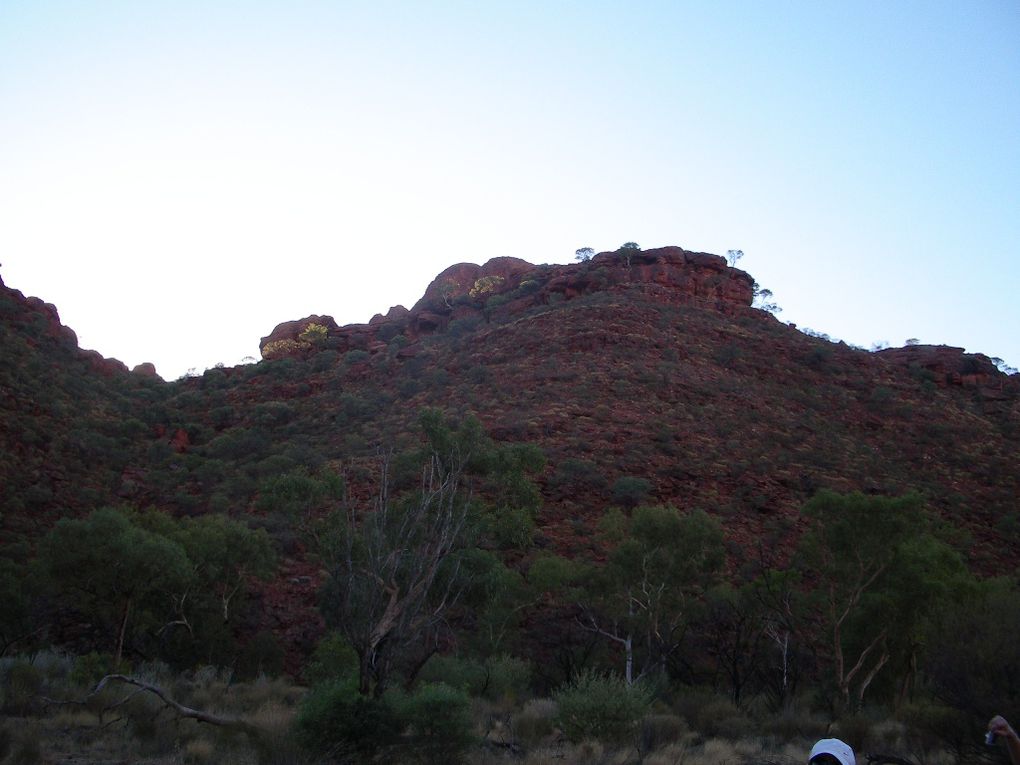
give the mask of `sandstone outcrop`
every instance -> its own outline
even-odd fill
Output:
[[[131,371],[136,374],[146,377],[155,378],[159,378],[155,365],[150,362],[143,362],[143,363],[136,365]]]
[[[723,257],[707,253],[690,252],[675,246],[644,250],[601,252],[587,262],[565,265],[534,265],[518,258],[496,257],[483,264],[459,263],[444,270],[430,283],[421,299],[410,310],[397,305],[384,316],[377,313],[368,324],[337,325],[333,317],[314,315],[281,324],[259,342],[264,359],[307,355],[324,348],[343,353],[354,349],[374,353],[384,349],[399,335],[406,339],[397,352],[401,358],[416,354],[416,343],[421,337],[446,330],[452,322],[474,319],[511,319],[533,307],[571,299],[596,292],[622,292],[636,290],[656,301],[671,305],[690,305],[731,314],[750,308],[754,293],[754,280],[744,271],[729,267]],[[327,338],[318,347],[300,339],[311,323],[326,327]]]
[[[991,380],[1004,377],[988,357],[982,354],[967,354],[963,348],[941,345],[909,345],[899,348],[889,348],[878,351],[877,356],[891,362],[911,368],[922,370],[938,385],[962,385],[970,387],[983,387]]]
[[[18,303],[27,311],[40,318],[35,322],[41,329],[42,334],[84,358],[99,372],[105,376],[128,373],[128,368],[124,363],[114,358],[106,358],[96,350],[84,350],[79,347],[77,334],[70,328],[62,324],[58,310],[55,305],[33,296],[26,297],[20,290],[7,288],[0,279],[0,288],[4,288],[12,299]]]

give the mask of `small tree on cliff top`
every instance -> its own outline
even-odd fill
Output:
[[[629,241],[621,245],[617,252],[625,261],[627,266],[630,267],[633,254],[640,251],[640,246],[635,242]]]

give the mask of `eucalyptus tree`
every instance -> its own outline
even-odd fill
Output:
[[[929,614],[967,580],[960,556],[930,532],[930,522],[919,494],[911,493],[898,497],[871,496],[856,492],[844,496],[825,489],[807,503],[802,512],[809,526],[799,545],[798,556],[808,570],[818,612],[828,634],[821,641],[830,664],[832,681],[843,709],[860,709],[867,691],[884,667],[895,659],[916,654],[920,631],[924,629]]]
[[[39,567],[50,584],[57,599],[74,609],[105,637],[114,653],[115,666],[120,664],[125,648],[137,630],[162,620],[165,616],[167,595],[187,588],[192,572],[186,551],[177,542],[132,523],[131,512],[104,507],[84,519],[61,519],[40,542],[37,556]]]
[[[700,598],[716,581],[724,559],[723,534],[719,522],[702,511],[683,513],[671,506],[644,506],[636,509],[630,518],[617,510],[607,514],[602,524],[604,539],[613,546],[606,564],[593,569],[580,596],[582,625],[620,647],[624,655],[624,676],[628,684],[645,675],[664,670],[679,651],[686,630],[699,606]]]
[[[436,410],[425,410],[420,420],[424,443],[417,455],[418,471],[417,482],[410,490],[396,491],[390,474],[395,455],[385,453],[378,455],[375,494],[366,502],[348,495],[314,530],[315,545],[327,571],[320,606],[328,625],[338,631],[358,655],[359,692],[364,695],[382,695],[397,664],[421,665],[427,657],[430,637],[441,627],[472,585],[471,574],[483,569],[499,571],[477,555],[476,542],[496,523],[493,514],[508,514],[521,504],[528,513],[535,511],[536,494],[517,474],[541,464],[534,452],[495,448],[473,416],[453,426]],[[495,508],[486,505],[475,493],[480,486],[497,499]]]

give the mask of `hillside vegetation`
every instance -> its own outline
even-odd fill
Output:
[[[1020,383],[983,356],[922,344],[872,353],[796,329],[755,306],[760,290],[751,276],[716,256],[670,248],[608,252],[571,266],[536,266],[513,258],[450,266],[411,309],[396,307],[366,324],[340,327],[327,315],[286,321],[262,340],[263,361],[170,382],[80,349],[54,308],[0,284],[0,596],[0,678],[5,710],[54,741],[38,758],[105,747],[193,761],[469,761],[800,762],[811,738],[833,731],[860,748],[898,752],[916,762],[989,761],[980,733],[992,713],[1020,718],[1020,598],[1014,562],[1020,552]],[[245,725],[222,733],[180,713],[156,694],[108,681],[99,694],[88,690],[111,672],[142,679],[182,705],[230,712]],[[7,726],[0,745],[31,762],[31,740]]]

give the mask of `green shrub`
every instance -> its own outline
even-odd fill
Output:
[[[454,656],[433,655],[418,674],[419,681],[424,684],[444,684],[450,687],[474,696],[480,695],[485,687],[487,679],[486,668],[482,663],[472,659]]]
[[[310,362],[310,367],[313,372],[319,373],[324,372],[336,366],[339,360],[339,354],[333,350],[326,350],[320,352],[313,357]]]
[[[481,318],[472,316],[454,320],[449,323],[447,330],[448,335],[453,338],[460,338],[475,332],[481,324]]]
[[[407,378],[401,380],[398,384],[398,393],[403,398],[409,398],[413,396],[421,390],[421,384],[416,378]]]
[[[368,419],[378,413],[379,407],[370,399],[362,398],[352,394],[345,394],[341,396],[339,403],[343,414],[350,420]],[[348,355],[355,353],[355,351],[351,351]]]
[[[475,364],[467,370],[466,377],[472,384],[479,385],[487,384],[491,378],[490,369],[486,366],[482,364]]]
[[[487,682],[483,689],[484,696],[494,700],[507,699],[519,699],[527,693],[532,679],[532,667],[528,661],[509,655],[504,655],[496,657],[491,657],[485,661],[485,668],[487,672]]]
[[[269,401],[255,406],[252,413],[252,421],[258,425],[270,427],[280,426],[288,423],[294,417],[294,408],[288,403],[277,401]]]
[[[533,294],[541,289],[541,284],[536,280],[530,279],[522,281],[518,287],[514,292],[515,296],[519,296]]]
[[[381,342],[388,343],[397,337],[407,337],[402,335],[403,327],[396,323],[385,323],[378,326],[377,333],[377,337]]]
[[[489,311],[494,310],[507,303],[511,299],[511,295],[507,293],[500,293],[502,294],[491,295],[486,301],[485,308]]]
[[[323,637],[317,645],[303,673],[303,680],[312,685],[349,680],[358,674],[358,656],[339,632],[332,632]]]
[[[296,721],[297,734],[302,743],[315,753],[330,756],[340,763],[366,763],[397,745],[402,726],[398,714],[387,698],[377,699],[359,695],[355,681],[345,681],[321,686],[312,690],[304,700]]]
[[[612,487],[612,496],[615,503],[625,507],[635,507],[645,500],[651,489],[651,483],[644,478],[629,476],[625,476],[616,480]]]
[[[209,497],[208,508],[208,512],[216,514],[228,514],[233,503],[227,494],[220,492],[216,492]]]
[[[578,742],[589,738],[610,743],[623,743],[634,736],[638,722],[648,709],[651,702],[651,694],[640,684],[629,685],[621,678],[590,672],[581,673],[575,680],[559,690],[554,696],[559,708],[558,724],[571,741]]]
[[[521,697],[527,691],[531,678],[531,665],[525,660],[507,655],[489,657],[483,662],[463,657],[433,655],[418,674],[419,681],[424,684],[441,683],[466,693],[473,697],[482,696],[492,700]]]
[[[282,454],[273,454],[261,460],[256,464],[249,467],[248,470],[249,474],[258,479],[263,479],[277,475],[295,471],[300,468],[300,463],[292,458]]]
[[[438,368],[433,370],[426,376],[425,383],[427,389],[435,390],[445,388],[450,385],[450,380],[449,373],[444,369]]]
[[[679,697],[675,705],[679,714],[685,718],[693,730],[705,737],[725,737],[734,735],[734,731],[744,731],[753,727],[752,723],[737,707],[729,697],[707,691],[693,690]]]
[[[429,683],[420,687],[401,703],[403,717],[410,727],[409,753],[420,762],[442,765],[460,762],[474,739],[469,711],[470,699],[466,693],[443,683]]]
[[[248,430],[240,428],[233,428],[212,440],[205,446],[209,456],[230,461],[234,460],[247,461],[261,458],[267,454],[270,448],[271,444],[265,433],[260,430]]]
[[[890,411],[895,395],[894,391],[887,387],[879,385],[870,391],[867,402],[868,406],[875,411],[882,413],[887,413]]]
[[[529,547],[533,540],[535,522],[532,514],[527,508],[513,507],[506,507],[499,510],[492,520],[492,530],[498,545],[503,549],[512,548],[520,549]]]
[[[342,496],[343,486],[342,479],[334,474],[326,474],[316,477],[309,476],[300,471],[271,475],[259,483],[259,494],[256,504],[257,509],[268,513],[276,512],[296,516],[310,512],[324,502]]]

